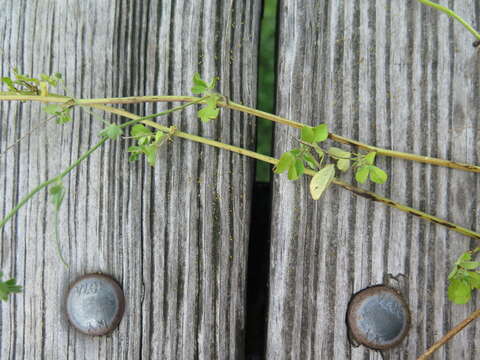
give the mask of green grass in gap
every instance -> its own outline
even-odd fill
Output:
[[[258,109],[271,113],[275,112],[274,106],[275,86],[275,50],[276,26],[277,0],[264,0],[264,11],[261,25],[260,44],[258,79]],[[257,119],[257,146],[256,151],[263,154],[272,156],[272,131],[273,129],[272,122],[264,119]],[[260,182],[269,182],[271,174],[271,165],[258,161],[256,163],[256,180]]]

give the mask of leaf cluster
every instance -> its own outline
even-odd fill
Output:
[[[197,114],[201,121],[205,123],[217,118],[219,114],[218,101],[223,97],[219,94],[214,92],[214,88],[218,79],[219,78],[215,77],[209,82],[203,80],[198,73],[195,73],[193,79],[193,86],[191,90],[193,94],[204,94],[206,95],[204,100],[206,105],[199,110]]]
[[[302,146],[284,153],[280,158],[278,163],[274,169],[274,173],[282,173],[288,171],[288,180],[296,180],[304,174],[306,166],[316,172],[310,183],[310,192],[313,199],[317,200],[331,183],[335,177],[337,169],[342,172],[346,172],[351,168],[355,170],[355,177],[358,182],[363,183],[369,178],[373,182],[381,184],[386,182],[388,176],[383,170],[374,165],[376,153],[372,152],[364,155],[360,154],[355,154],[336,147],[331,147],[327,149],[322,148],[319,144],[328,138],[328,127],[325,123],[314,127],[306,126],[302,127],[299,141]]]
[[[454,264],[454,268],[448,276],[449,283],[448,290],[448,296],[449,300],[457,304],[465,304],[470,300],[474,289],[480,289],[480,261],[473,261],[473,254],[479,251],[480,247],[476,249],[462,254]]]
[[[48,96],[48,87],[49,85],[54,87],[58,86],[63,76],[58,72],[53,75],[40,74],[38,78],[23,74],[19,72],[18,68],[14,67],[12,70],[15,78],[5,77],[1,77],[1,82],[5,83],[10,91],[22,95],[35,95]]]
[[[161,146],[168,135],[161,131],[153,132],[142,124],[137,124],[132,127],[130,131],[130,135],[137,141],[137,145],[131,146],[127,149],[131,154],[129,158],[129,161],[133,162],[138,160],[141,154],[145,155],[150,166],[155,166],[157,149]]]
[[[58,104],[49,104],[44,107],[43,110],[44,111],[48,114],[55,116],[57,124],[64,124],[69,122],[72,118],[70,112],[71,107],[67,106]]]
[[[3,274],[4,273],[0,272],[0,300],[5,301],[7,301],[10,294],[19,293],[22,291],[22,287],[16,284],[16,279],[12,278],[6,281],[2,281]]]

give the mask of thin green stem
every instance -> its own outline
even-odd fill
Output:
[[[274,165],[278,163],[277,159],[245,149],[213,140],[183,132],[178,130],[172,133],[170,128],[149,120],[143,120],[137,115],[124,110],[102,105],[93,105],[93,107],[112,113],[142,122],[144,124],[169,133],[177,137],[182,138],[233,152]],[[461,234],[480,240],[480,234],[471,230],[465,228],[453,223],[402,204],[401,204],[372,192],[354,186],[338,179],[334,179],[333,183],[343,188],[352,192],[357,195],[373,201],[380,202],[404,212],[414,215],[423,219],[446,227]],[[305,174],[311,176],[315,175],[314,171],[305,168]]]
[[[356,147],[366,151],[373,151],[380,155],[397,158],[440,166],[447,167],[470,172],[480,173],[480,166],[413,154],[380,148],[373,146],[329,132],[329,138],[334,141]],[[76,100],[78,105],[90,105],[88,106],[107,104],[128,104],[150,102],[196,102],[201,98],[190,96],[141,96],[137,97],[111,98],[85,99]],[[258,117],[289,126],[296,128],[301,128],[305,126],[304,124],[297,122],[243,105],[229,101],[227,102],[219,102],[218,105],[222,107],[243,112]],[[18,95],[7,92],[0,96],[0,101],[38,101],[46,103],[50,102],[59,103],[69,102],[72,98],[58,95],[47,96],[25,95]]]
[[[69,269],[69,265],[66,261],[62,254],[60,241],[59,228],[59,210],[57,209],[55,209],[55,234],[56,242],[57,254],[61,261],[67,269],[68,267]]]
[[[476,40],[480,40],[480,35],[474,28],[455,12],[452,10],[444,6],[429,0],[417,0],[420,2],[424,4],[442,12],[449,16],[454,18],[458,21],[472,34],[478,39]]]
[[[55,182],[60,180],[76,167],[84,160],[88,157],[97,149],[105,143],[109,138],[102,138],[95,146],[91,148],[73,163],[65,170],[57,176],[46,181],[37,186],[33,190],[20,200],[20,202],[11,210],[7,214],[4,219],[0,220],[0,229],[14,216],[17,211],[21,208],[32,198],[40,191]]]
[[[7,213],[6,217],[0,221],[0,229],[12,218],[17,211],[21,208],[36,194],[53,183],[62,179],[83,161],[90,156],[93,152],[104,144],[108,139],[108,137],[104,137],[95,145],[57,176],[42,183],[36,187],[21,200],[11,211]],[[200,102],[204,100],[204,98],[195,98],[195,100],[159,113],[154,114],[142,117],[138,117],[135,119],[122,124],[119,126],[122,128],[132,125],[141,121],[145,121],[157,117],[169,114],[170,113],[181,110],[189,106]]]

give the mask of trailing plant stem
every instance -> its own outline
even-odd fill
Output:
[[[420,2],[444,13],[451,17],[455,18],[458,21],[472,34],[478,39],[476,40],[480,40],[480,35],[475,29],[456,13],[452,10],[448,8],[437,3],[433,2],[429,0],[417,0]]]
[[[477,309],[464,320],[452,329],[442,338],[428,349],[425,353],[420,356],[417,360],[425,360],[429,358],[432,354],[445,344],[467,326],[476,319],[480,317],[480,309]]]
[[[397,158],[451,168],[471,172],[480,173],[480,166],[413,154],[385,149],[367,144],[332,133],[329,133],[329,138],[334,141],[352,146],[357,147],[366,151],[373,151],[380,155]],[[76,104],[84,106],[88,106],[110,104],[128,104],[150,102],[180,102],[199,103],[203,102],[203,98],[191,96],[141,96],[137,97],[109,98],[87,99],[80,99],[76,100]],[[305,126],[304,124],[287,119],[277,115],[272,114],[243,105],[229,101],[219,101],[218,106],[247,113],[251,115],[296,128],[301,128]],[[28,100],[45,102],[64,103],[71,100],[72,98],[57,95],[49,96],[23,95],[17,95],[5,92],[0,94],[0,101],[4,100],[11,101],[19,100],[24,101]]]
[[[45,188],[54,183],[62,179],[71,171],[76,167],[84,160],[88,157],[97,149],[103,145],[109,138],[104,138],[86,152],[59,175],[44,182],[37,186],[33,190],[20,200],[20,201],[0,222],[0,229],[14,216],[17,211],[21,208],[34,196],[40,191]]]
[[[0,220],[0,229],[14,216],[17,211],[21,208],[36,194],[53,183],[60,181],[83,161],[90,156],[93,152],[104,144],[109,138],[104,136],[98,143],[86,152],[67,168],[57,176],[42,183],[35,188],[28,194],[8,213],[4,219]],[[135,115],[135,119],[124,123],[119,126],[120,128],[124,128],[133,124],[160,116],[166,115],[173,112],[181,110],[189,106],[204,100],[204,98],[195,98],[195,100],[159,113],[149,115],[142,117]],[[62,262],[65,262],[61,256]]]
[[[461,234],[480,240],[480,234],[471,230],[408,206],[401,204],[372,192],[354,186],[338,179],[334,179],[333,183],[360,196],[370,200],[382,203],[399,210],[416,216],[428,221],[445,226],[450,229]],[[201,143],[230,151],[274,165],[278,164],[278,159],[264,155],[245,149],[213,140],[176,130],[173,134],[174,136]],[[171,132],[171,128],[159,124],[153,121],[148,120],[144,120],[139,116],[124,110],[102,105],[94,105],[93,107],[112,113],[132,119],[165,132]],[[314,170],[305,169],[305,174],[311,176],[315,175]]]

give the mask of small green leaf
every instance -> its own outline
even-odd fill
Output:
[[[288,179],[291,180],[297,180],[299,177],[295,164],[295,163],[291,165],[288,171]]]
[[[448,296],[449,300],[457,304],[466,304],[470,300],[471,296],[471,288],[469,284],[464,280],[455,278],[450,281],[448,288]]]
[[[371,181],[376,182],[374,183],[382,184],[386,182],[388,177],[387,173],[381,169],[373,165],[370,165],[369,170],[370,168],[370,173],[369,171]]]
[[[57,211],[58,211],[63,201],[64,195],[64,187],[62,183],[58,183],[54,185],[49,189],[49,193],[51,197],[51,201]]]
[[[480,262],[470,261],[466,261],[461,263],[461,267],[462,267],[467,270],[472,270],[478,268],[480,266]]]
[[[464,253],[459,257],[455,263],[456,264],[458,265],[462,263],[467,261],[471,261],[472,260],[472,256],[470,252],[465,252],[467,253]]]
[[[161,131],[157,131],[155,134],[155,139],[153,143],[151,144],[155,144],[155,145],[160,143],[166,134]]]
[[[301,151],[300,149],[294,149],[290,150],[290,153],[294,155],[296,157],[300,155]]]
[[[216,77],[216,76],[209,82],[208,87],[210,89],[214,89],[218,80],[219,80],[219,77]]]
[[[318,164],[314,157],[310,154],[309,153],[305,153],[303,156],[304,159],[307,164],[312,170],[316,170],[318,168]]]
[[[137,124],[133,126],[130,131],[130,135],[134,137],[139,137],[153,135],[153,134],[150,129],[141,124]]]
[[[341,159],[337,161],[337,168],[342,171],[344,172],[348,170],[350,167],[350,160],[348,159]]]
[[[304,142],[310,143],[314,142],[315,136],[313,128],[312,128],[308,126],[304,126],[301,130],[301,140],[306,141]]]
[[[296,159],[295,164],[295,169],[298,176],[299,177],[303,175],[304,173],[304,165],[302,160],[300,159]]]
[[[127,151],[129,152],[136,153],[140,153],[142,152],[142,148],[138,146],[131,146],[129,147],[128,147]]]
[[[61,114],[64,109],[59,105],[57,104],[48,104],[50,105],[46,105],[43,109],[46,113],[53,115],[57,115]]]
[[[369,152],[364,158],[367,164],[372,165],[373,165],[375,160],[376,154],[376,152]]]
[[[207,91],[208,89],[208,84],[203,80],[201,78],[199,74],[200,73],[195,73],[193,79],[193,84],[194,84],[191,90],[193,94],[201,94]]]
[[[314,136],[314,141],[317,142],[321,142],[327,139],[328,137],[328,128],[327,124],[321,124],[313,128]]]
[[[115,124],[110,124],[109,126],[104,129],[100,132],[100,136],[105,137],[107,137],[113,140],[117,139],[117,138],[123,134],[123,131],[121,127]]]
[[[330,147],[328,150],[329,155],[330,155],[333,157],[343,159],[347,159],[351,158],[351,153],[342,149],[335,147]]]
[[[455,267],[450,273],[448,276],[448,280],[452,279],[453,278],[457,275],[458,271],[458,269],[455,265]]]
[[[142,146],[142,149],[145,154],[147,158],[147,162],[152,166],[155,166],[156,160],[156,155],[157,147],[154,145],[150,145],[146,146]]]
[[[480,273],[476,272],[469,271],[468,273],[470,280],[470,284],[472,288],[475,288],[480,289]]]
[[[56,123],[59,124],[63,124],[67,123],[71,121],[71,116],[70,118],[68,110],[65,110],[65,111],[59,114],[56,119]]]
[[[206,106],[204,107],[198,111],[198,116],[201,120],[203,122],[208,122],[212,119],[216,119],[217,118],[219,113],[219,109],[217,108],[213,108],[210,106]]]
[[[335,168],[333,164],[327,165],[313,176],[310,185],[310,191],[311,195],[314,200],[318,200],[326,189],[331,183],[334,178],[335,174]]]
[[[279,161],[273,170],[274,172],[279,174],[284,172],[286,171],[294,164],[295,160],[295,156],[290,152],[286,152],[280,157]]]
[[[137,154],[130,154],[129,158],[129,162],[133,162],[138,160],[139,158],[139,154],[135,153]]]
[[[10,294],[19,293],[22,291],[22,287],[17,285],[16,284],[16,279],[12,278],[6,281],[2,281],[3,274],[4,273],[0,272],[0,300],[5,301],[7,301]]]
[[[369,166],[362,166],[358,168],[355,174],[355,177],[356,181],[362,184],[365,183],[368,177],[370,169]]]

